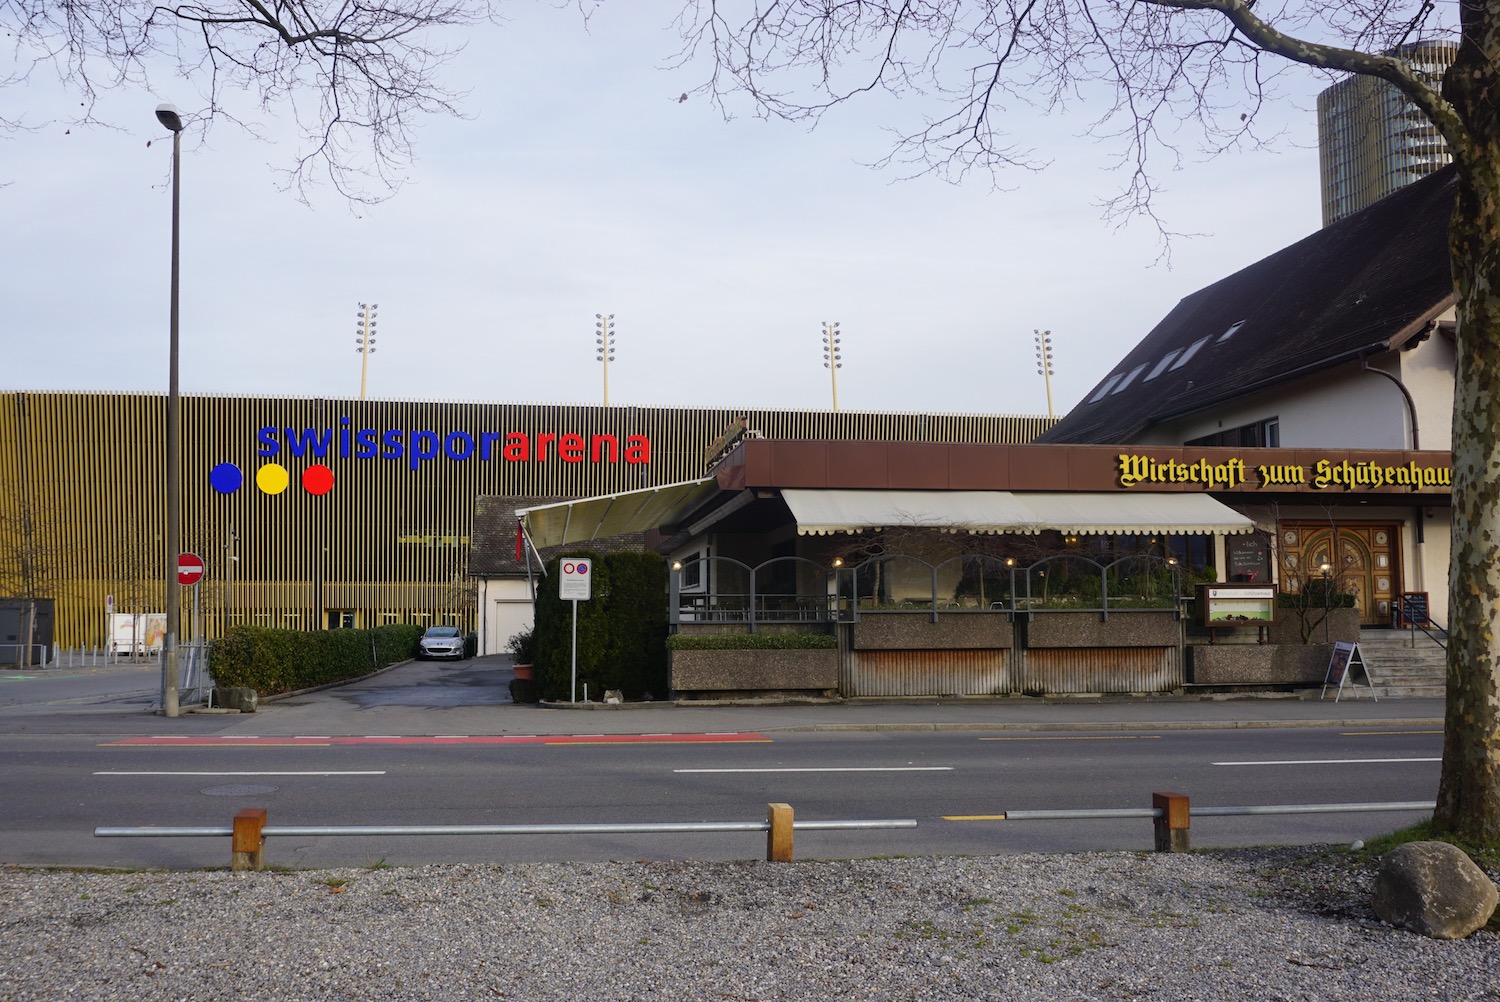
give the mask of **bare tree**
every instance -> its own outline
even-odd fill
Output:
[[[64,555],[55,529],[59,520],[54,513],[40,513],[34,503],[19,491],[14,495],[0,499],[0,596],[20,600],[20,647],[17,660],[23,668],[32,665],[37,654],[37,623],[41,604],[56,597],[59,586],[63,579]]]
[[[1500,51],[1500,0],[1468,0],[1441,6],[1428,0],[1032,0],[863,0],[853,3],[789,0],[687,0],[678,20],[684,63],[704,59],[712,69],[701,90],[726,108],[746,97],[760,114],[804,121],[874,91],[917,99],[926,117],[902,136],[882,162],[958,180],[972,171],[1039,166],[1040,157],[1001,131],[1007,106],[1024,103],[1051,111],[1098,98],[1093,134],[1116,140],[1126,183],[1108,205],[1112,214],[1151,213],[1156,180],[1182,158],[1179,123],[1190,123],[1208,153],[1258,143],[1256,116],[1292,63],[1389,81],[1429,117],[1445,138],[1459,170],[1449,247],[1458,299],[1459,337],[1453,433],[1453,541],[1450,574],[1451,632],[1444,756],[1435,823],[1477,841],[1500,843],[1500,619],[1500,419],[1500,268]],[[1439,85],[1406,59],[1386,54],[1406,42],[1456,35],[1457,59]]]
[[[0,0],[0,23],[14,52],[9,73],[0,75],[0,88],[14,96],[38,78],[52,76],[80,103],[69,124],[99,124],[94,114],[101,93],[124,86],[150,87],[156,77],[179,77],[194,88],[204,110],[187,114],[190,126],[205,128],[216,119],[233,120],[255,133],[241,94],[256,102],[261,110],[292,119],[301,134],[299,152],[284,172],[286,186],[304,197],[308,186],[327,179],[346,199],[368,202],[390,195],[400,185],[402,168],[411,160],[413,128],[420,116],[456,113],[456,95],[438,83],[439,70],[459,49],[435,41],[442,29],[470,25],[488,16],[488,0],[206,0],[165,6],[142,0],[62,2],[55,0]],[[0,133],[34,125],[11,111],[0,116]]]

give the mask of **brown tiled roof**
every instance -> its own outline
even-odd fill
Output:
[[[1189,295],[1139,343],[1039,442],[1110,443],[1131,441],[1152,425],[1173,416],[1195,411],[1359,357],[1360,353],[1397,347],[1454,302],[1446,236],[1456,180],[1455,168],[1446,168],[1220,281]],[[1170,351],[1186,351],[1203,337],[1207,339],[1181,368],[1166,368],[1151,380],[1147,378]],[[1114,376],[1123,382],[1140,366],[1145,366],[1123,389],[1089,402]],[[1220,343],[1219,338],[1243,320],[1233,335]]]
[[[480,496],[476,502],[470,569],[472,575],[483,577],[523,577],[527,574],[525,562],[515,560],[516,510],[570,500],[562,497],[520,496]],[[598,553],[644,550],[644,533],[634,533],[595,540],[577,546],[541,549],[541,556],[546,561],[563,549],[576,550],[585,549]]]

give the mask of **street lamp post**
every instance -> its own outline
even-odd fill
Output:
[[[183,123],[177,110],[170,104],[158,105],[155,113],[159,122],[173,133],[170,295],[169,384],[166,413],[166,455],[165,488],[166,522],[164,546],[165,552],[165,600],[166,612],[163,652],[162,711],[166,717],[179,716],[178,690],[179,672],[177,645],[179,590],[177,568],[180,549],[181,503],[179,349],[179,294],[180,140]]]

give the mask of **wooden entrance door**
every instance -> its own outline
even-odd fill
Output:
[[[1399,561],[1399,527],[1394,524],[1366,523],[1328,525],[1287,523],[1281,528],[1281,542],[1286,558],[1287,579],[1282,585],[1289,590],[1300,590],[1303,582],[1319,579],[1324,565],[1337,590],[1354,595],[1362,625],[1377,625],[1389,622],[1391,604],[1400,586]]]

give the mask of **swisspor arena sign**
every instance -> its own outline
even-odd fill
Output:
[[[542,432],[535,433],[451,430],[358,428],[345,416],[337,427],[303,428],[266,426],[257,430],[257,455],[266,461],[255,474],[256,484],[264,493],[277,494],[288,487],[291,474],[276,459],[313,460],[302,474],[303,488],[320,495],[332,488],[333,472],[321,461],[329,459],[402,463],[414,472],[429,462],[468,462],[604,464],[642,465],[651,463],[651,442],[647,436]],[[220,493],[234,493],[243,485],[244,473],[236,463],[219,463],[210,473],[210,485]]]

